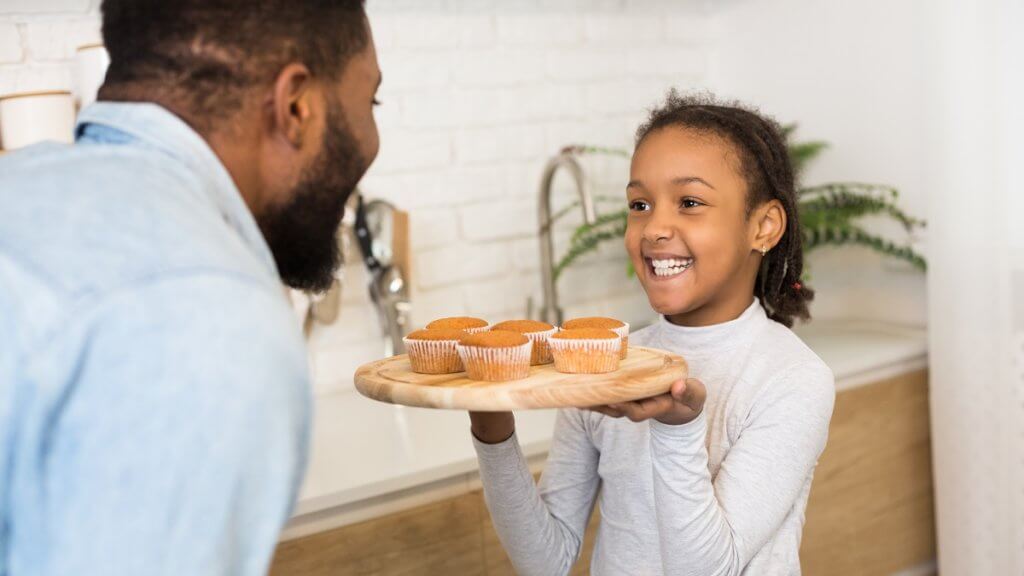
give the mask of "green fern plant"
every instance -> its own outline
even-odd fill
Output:
[[[861,245],[886,256],[906,262],[922,272],[926,269],[926,260],[908,245],[901,245],[867,231],[860,223],[860,219],[867,216],[882,216],[896,221],[909,235],[927,224],[923,221],[907,214],[897,205],[898,191],[890,186],[856,182],[838,182],[797,189],[805,253],[827,246]],[[628,209],[619,210],[599,215],[594,223],[581,225],[574,230],[569,247],[556,266],[554,273],[556,278],[581,257],[594,251],[607,240],[621,240],[625,232]],[[830,145],[822,141],[789,143],[789,153],[794,169],[798,175]],[[581,155],[607,155],[628,158],[630,153],[621,149],[580,145],[563,149]],[[579,202],[574,202],[553,215],[554,222],[577,207]],[[796,128],[793,124],[783,129],[787,140]],[[622,201],[604,196],[595,199],[601,201]],[[628,272],[634,273],[631,263]]]

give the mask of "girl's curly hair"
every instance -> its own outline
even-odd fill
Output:
[[[757,207],[773,199],[780,202],[787,216],[787,227],[778,244],[764,257],[754,292],[771,318],[790,327],[796,318],[806,320],[810,318],[808,303],[813,299],[814,291],[800,282],[803,266],[802,238],[799,220],[795,176],[782,130],[776,121],[754,109],[735,102],[722,102],[707,94],[682,95],[673,88],[668,94],[663,104],[651,110],[649,117],[636,131],[636,147],[651,133],[672,126],[714,135],[728,142],[736,151],[747,186],[747,217]]]

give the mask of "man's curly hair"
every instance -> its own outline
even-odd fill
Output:
[[[327,79],[338,79],[350,57],[365,48],[369,37],[362,0],[104,0],[101,6],[103,39],[111,59],[100,99],[129,85],[156,89],[180,101],[198,120],[223,117],[239,107],[245,90],[260,83],[269,83],[286,64],[293,62],[305,64],[314,75]]]

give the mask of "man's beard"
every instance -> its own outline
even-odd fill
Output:
[[[328,108],[322,151],[313,164],[300,178],[292,197],[286,204],[270,207],[258,219],[259,226],[272,252],[282,281],[290,287],[311,292],[323,292],[330,288],[342,257],[336,241],[336,233],[342,218],[345,204],[367,168],[359,152],[354,138],[347,130],[340,104],[332,101]]]

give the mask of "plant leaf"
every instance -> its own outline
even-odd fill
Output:
[[[827,245],[839,246],[846,245],[860,245],[865,246],[879,253],[907,262],[919,270],[923,271],[927,269],[926,259],[908,246],[900,246],[886,239],[869,233],[859,227],[851,225],[844,226],[824,227],[812,229],[804,229],[805,253]]]
[[[599,215],[592,224],[584,224],[580,226],[574,231],[571,242],[574,242],[584,235],[595,229],[600,228],[609,224],[621,224],[624,231],[626,221],[628,214],[627,209]]]
[[[563,153],[585,154],[594,155],[607,155],[630,158],[631,154],[628,150],[620,148],[578,144],[574,145],[569,145],[562,148]]]
[[[829,143],[824,141],[811,141],[809,142],[796,143],[788,145],[788,151],[793,169],[794,173],[799,177],[810,163],[818,157],[825,149],[829,147]]]
[[[806,219],[814,224],[842,220],[848,220],[872,214],[888,215],[900,223],[907,232],[925,226],[925,221],[909,216],[894,202],[898,197],[898,191],[891,187],[881,185],[852,182],[844,183],[831,183],[812,187],[804,188],[800,196],[799,205],[801,220]]]
[[[578,237],[570,246],[567,252],[559,261],[554,270],[554,278],[557,280],[563,271],[576,260],[586,254],[594,250],[602,243],[608,240],[616,239],[620,239],[624,236],[625,230],[625,225],[621,224],[611,229],[603,230],[592,230]]]

